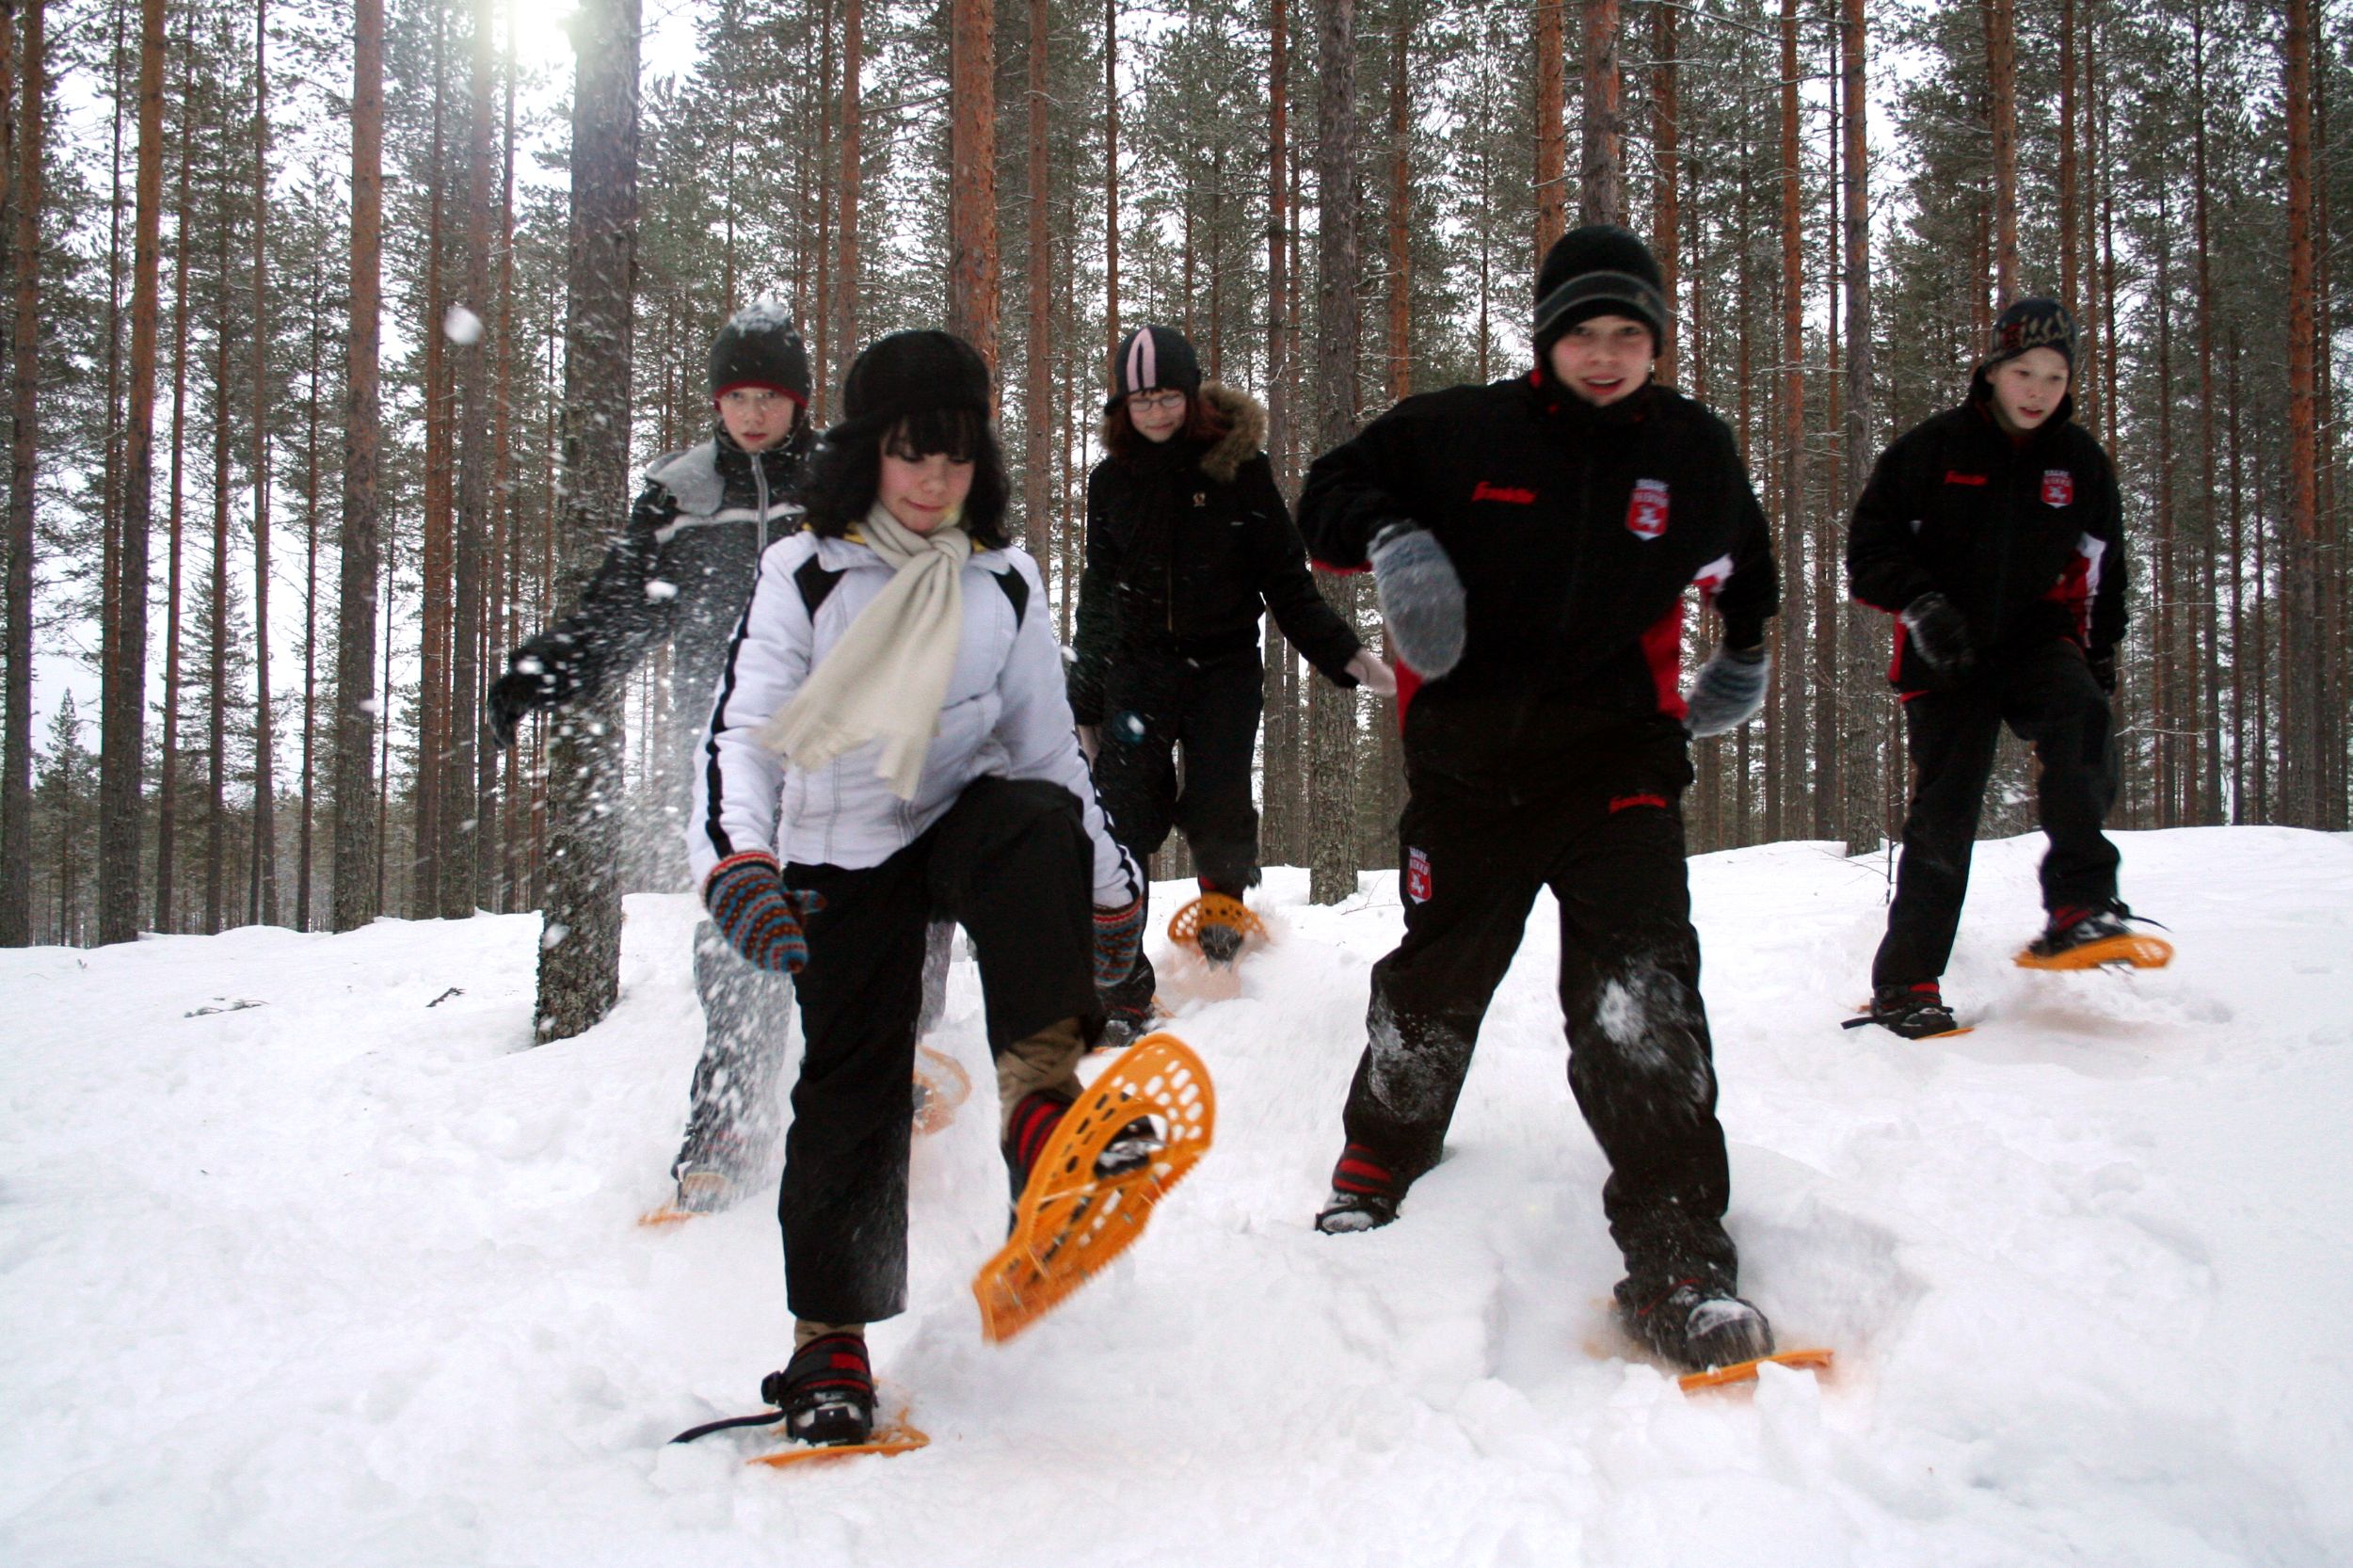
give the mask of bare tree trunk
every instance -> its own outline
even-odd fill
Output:
[[[951,135],[949,203],[950,265],[946,320],[947,329],[969,342],[994,372],[998,355],[1000,263],[996,221],[995,0],[950,0],[952,34],[951,56]]]
[[[1581,136],[1580,222],[1622,224],[1625,208],[1621,70],[1619,60],[1619,0],[1582,0],[1584,57]]]
[[[2072,311],[2079,311],[2077,257],[2078,238],[2077,209],[2078,200],[2076,110],[2077,106],[2076,0],[2061,0],[2059,52],[2060,90],[2058,163],[2060,299]]]
[[[1049,401],[1051,394],[1051,247],[1048,209],[1049,196],[1048,119],[1049,81],[1050,9],[1047,0],[1029,0],[1027,49],[1027,166],[1029,200],[1027,278],[1028,332],[1025,408],[1024,546],[1043,563],[1051,559],[1048,491],[1052,475],[1048,459],[1053,427]]]
[[[1120,248],[1118,159],[1118,88],[1116,69],[1120,0],[1105,0],[1105,92],[1106,320],[1107,324],[1106,362],[1115,358],[1121,335],[1119,261]]]
[[[1873,358],[1868,187],[1869,167],[1866,19],[1865,0],[1842,0],[1841,41],[1844,114],[1844,217],[1846,394],[1844,440],[1848,456],[1848,486],[1839,501],[1849,509],[1865,483],[1874,458]],[[1867,851],[1888,831],[1891,807],[1875,763],[1874,725],[1863,694],[1873,690],[1872,648],[1877,629],[1872,614],[1851,604],[1847,611],[1848,752],[1843,792],[1845,821],[1841,833],[1852,853]]]
[[[2287,146],[2288,285],[2288,492],[2280,568],[2283,585],[2280,820],[2296,826],[2321,826],[2321,767],[2314,663],[2321,653],[2310,620],[2316,604],[2318,463],[2316,416],[2314,169],[2313,127],[2314,55],[2311,0],[2287,0],[2283,67]]]
[[[181,761],[179,745],[182,693],[185,420],[189,315],[191,169],[197,104],[192,47],[184,49],[175,225],[174,366],[171,418],[166,675],[161,721],[163,728],[155,856],[155,929],[168,933],[178,928],[174,901],[177,856],[176,837]]]
[[[11,477],[6,598],[8,643],[4,777],[0,803],[0,948],[31,944],[31,616],[39,443],[40,215],[43,200],[44,110],[46,91],[45,0],[25,0],[21,59],[22,95],[15,110],[14,152],[17,162],[7,195],[13,220],[10,240],[13,277]],[[124,578],[123,600],[145,592],[144,575],[134,584]],[[7,110],[7,84],[0,81],[0,113]],[[0,12],[0,29],[14,20]]]
[[[318,528],[320,392],[323,354],[323,279],[314,261],[310,301],[310,346],[304,461],[305,574],[303,653],[304,681],[296,890],[296,930],[312,930],[316,740],[316,660],[319,532]]]
[[[452,552],[450,406],[444,317],[446,56],[450,0],[429,0],[434,26],[430,152],[432,185],[427,203],[423,332],[424,465],[420,486],[423,495],[417,712],[418,766],[412,791],[414,830],[409,901],[415,914],[429,917],[440,912],[440,866],[445,854],[454,853],[454,828],[442,808],[447,792]]]
[[[165,47],[162,0],[142,0],[129,419],[125,438],[123,508],[120,533],[120,580],[139,589],[121,594],[103,698],[98,910],[98,939],[103,945],[136,937],[141,828],[146,644],[146,586],[149,540],[161,193],[162,78]]]
[[[223,930],[225,890],[228,648],[230,637],[230,513],[232,418],[229,383],[232,332],[228,285],[230,226],[224,191],[214,212],[216,244],[214,301],[216,342],[213,373],[213,546],[209,609],[211,629],[208,669],[207,796],[204,931],[209,935]]]
[[[376,746],[381,719],[375,668],[378,566],[377,458],[380,436],[378,350],[379,346],[383,27],[382,0],[354,0],[354,83],[352,100],[352,190],[343,504],[339,530],[339,588],[334,732],[335,865],[331,917],[333,930],[345,931],[366,924],[381,907]]]
[[[472,318],[470,336],[462,332],[455,345],[456,392],[460,403],[448,753],[443,799],[445,855],[440,866],[439,912],[445,919],[467,919],[476,910],[485,866],[485,828],[480,801],[479,728],[480,660],[485,589],[484,547],[489,525],[492,466],[488,352],[484,328],[492,315],[488,264],[495,87],[494,14],[490,0],[476,0],[473,25],[462,303]]]
[[[1399,0],[1394,8],[1389,92],[1390,189],[1387,237],[1387,392],[1392,403],[1408,396],[1412,386],[1412,274],[1413,172],[1410,148],[1413,127],[1409,69],[1410,42],[1417,19],[1412,0]]]
[[[256,901],[248,918],[256,924],[278,923],[279,891],[275,845],[275,744],[269,667],[270,496],[266,235],[268,216],[266,0],[255,0],[255,80],[252,317],[248,325],[253,340],[253,453],[251,462],[254,503],[256,700],[254,728],[255,760],[252,843]]]
[[[1565,230],[1566,171],[1565,93],[1565,0],[1535,0],[1536,104],[1536,144],[1534,176],[1537,217],[1534,252],[1540,259]],[[1328,76],[1322,84],[1328,91],[1331,85]]]
[[[1782,372],[1782,437],[1779,453],[1781,559],[1786,584],[1805,582],[1804,468],[1803,279],[1797,0],[1783,0],[1781,12]],[[1776,670],[1781,695],[1769,742],[1775,749],[1775,776],[1769,794],[1769,838],[1778,838],[1791,827],[1782,808],[1805,795],[1806,728],[1801,672],[1806,652],[1802,604],[1790,603],[1776,619],[1781,646]]]
[[[1993,174],[1994,277],[1997,310],[2012,297],[2018,286],[2017,169],[2018,125],[2016,101],[2015,0],[1984,0]]]
[[[516,7],[506,8],[506,37],[502,64],[504,83],[499,224],[498,312],[494,339],[497,353],[488,505],[494,533],[485,574],[492,597],[485,627],[486,663],[496,660],[496,647],[514,647],[521,635],[515,610],[520,552],[512,498],[512,381],[517,351],[513,334],[515,240],[514,201],[517,98]],[[515,908],[512,806],[519,783],[518,746],[477,748],[479,762],[476,812],[481,847],[476,904],[503,914]],[[731,316],[736,303],[730,288],[726,307]]]
[[[573,104],[571,224],[567,316],[565,466],[562,532],[566,579],[576,590],[593,571],[613,521],[625,504],[629,457],[631,354],[637,217],[639,0],[589,0],[574,24],[577,68]],[[542,1041],[574,1036],[603,1017],[616,997],[621,921],[617,803],[622,790],[623,734],[616,696],[567,709],[552,727],[547,890],[535,1032]],[[845,256],[855,228],[844,222]]]
[[[858,207],[861,171],[861,102],[862,0],[844,0],[840,167],[838,229],[839,259],[836,270],[837,323],[834,336],[836,362],[846,369],[857,351],[860,321],[859,292]],[[634,205],[632,198],[630,222],[633,237]],[[634,5],[633,0],[609,0],[614,4]]]
[[[1677,9],[1674,4],[1658,3],[1654,6],[1654,60],[1652,92],[1654,155],[1657,169],[1652,247],[1658,262],[1669,311],[1655,373],[1663,384],[1676,385],[1678,370],[1678,326],[1675,315],[1681,268],[1680,163],[1677,40]]]
[[[1319,67],[1321,100],[1318,182],[1320,251],[1318,307],[1319,356],[1317,373],[1319,443],[1326,451],[1349,439],[1356,429],[1359,407],[1358,227],[1354,0],[1323,0]],[[1356,706],[1353,693],[1317,680],[1310,696],[1311,901],[1333,904],[1356,892],[1354,780]],[[1354,577],[1327,580],[1326,591],[1339,616],[1353,624]]]

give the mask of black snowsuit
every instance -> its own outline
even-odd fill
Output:
[[[734,632],[767,544],[799,528],[794,502],[808,448],[798,437],[759,454],[746,454],[721,429],[712,439],[653,463],[628,521],[584,591],[579,610],[514,650],[509,669],[540,668],[552,705],[593,697],[667,638],[671,646],[675,730],[655,748],[680,771],[671,797],[685,799],[685,781]],[[691,1089],[689,1124],[673,1172],[708,1165],[747,1179],[760,1175],[779,1128],[776,1085],[786,1051],[792,991],[790,976],[754,969],[704,920],[696,933],[692,967],[708,1032]]]
[[[2034,745],[2040,763],[2037,808],[2051,845],[2041,871],[2045,908],[2103,908],[2116,897],[2119,854],[2101,829],[2115,794],[2109,705],[2086,657],[2111,651],[2125,632],[2125,564],[2119,493],[2112,465],[2095,438],[2072,422],[2072,398],[2022,440],[1997,424],[1982,371],[1964,404],[1916,425],[1884,451],[1854,509],[1846,557],[1853,599],[1897,615],[1927,592],[1941,592],[1966,619],[1977,664],[1959,681],[1943,681],[1921,661],[1898,620],[1890,677],[1901,696],[1916,775],[1886,936],[1874,961],[1874,987],[1935,981],[1947,965],[1963,902],[1984,792],[2004,723]]]
[[[1408,398],[1312,467],[1302,503],[1302,523],[1320,562],[1361,568],[1371,537],[1392,520],[1418,521],[1445,547],[1465,587],[1467,642],[1455,670],[1427,684],[1400,667],[1409,797],[1400,824],[1404,939],[1372,971],[1369,1035],[1344,1111],[1347,1141],[1369,1150],[1403,1186],[1437,1163],[1486,1009],[1519,944],[1538,890],[1551,888],[1561,914],[1560,995],[1568,1031],[1571,1090],[1611,1167],[1603,1204],[1630,1274],[1646,1300],[1689,1278],[1735,1288],[1737,1254],[1721,1224],[1729,1184],[1684,860],[1680,795],[1690,781],[1679,670],[1685,591],[1696,584],[1722,615],[1727,641],[1752,646],[1779,601],[1767,526],[1727,427],[1698,403],[1653,386],[1599,409],[1534,376]]]
[[[1239,898],[1259,880],[1257,810],[1252,801],[1251,771],[1262,705],[1261,616],[1271,610],[1284,634],[1320,670],[1344,688],[1358,683],[1345,667],[1363,645],[1315,589],[1302,543],[1262,450],[1266,411],[1255,399],[1212,382],[1198,395],[1230,424],[1229,433],[1206,447],[1182,436],[1099,464],[1089,478],[1086,550],[1068,691],[1077,722],[1100,728],[1094,780],[1117,839],[1140,859],[1160,850],[1173,825],[1184,833],[1205,888]],[[1111,1000],[1136,1008],[1148,1001],[1156,980],[1146,961]]]

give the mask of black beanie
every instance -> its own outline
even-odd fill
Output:
[[[2073,374],[2077,329],[2073,314],[2057,300],[2038,296],[2017,299],[2003,312],[1993,326],[1991,349],[1978,367],[1983,372],[2041,346],[2055,349],[2065,359]]]
[[[712,343],[709,360],[709,391],[714,400],[735,387],[757,386],[783,392],[806,408],[812,392],[809,364],[803,340],[787,309],[778,301],[763,297],[735,312]]]
[[[857,355],[843,381],[843,417],[846,422],[887,419],[892,422],[937,409],[968,409],[985,420],[991,409],[991,378],[987,366],[970,345],[948,332],[928,329],[897,331],[872,342]]]
[[[1113,357],[1112,368],[1112,392],[1106,404],[1106,413],[1131,393],[1160,389],[1181,391],[1189,395],[1198,392],[1202,377],[1194,349],[1183,334],[1171,328],[1148,324],[1131,330],[1123,340]]]
[[[1651,328],[1654,356],[1663,347],[1669,309],[1658,266],[1641,238],[1617,225],[1594,224],[1573,230],[1555,242],[1545,256],[1537,280],[1533,332],[1536,356],[1541,364],[1552,344],[1575,325],[1598,315],[1620,314],[1644,322]]]

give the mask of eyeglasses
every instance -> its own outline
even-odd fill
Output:
[[[1130,393],[1127,401],[1130,411],[1163,412],[1182,408],[1187,400],[1187,394],[1180,391],[1165,391],[1155,392]]]

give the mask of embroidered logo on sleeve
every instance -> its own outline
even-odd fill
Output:
[[[1432,871],[1427,852],[1418,848],[1409,849],[1405,881],[1405,891],[1408,901],[1417,904],[1427,902],[1432,894]]]
[[[1666,481],[1645,478],[1636,482],[1630,498],[1625,520],[1627,529],[1645,540],[1657,538],[1667,530],[1669,517],[1669,488]]]
[[[2046,471],[2042,479],[2041,497],[2045,504],[2054,507],[2064,507],[2072,504],[2075,493],[2072,472],[2065,470]]]

